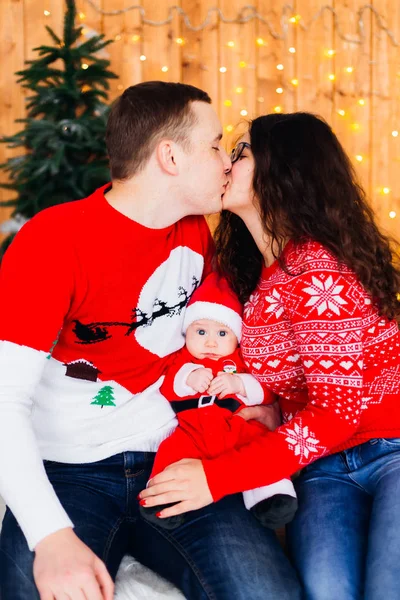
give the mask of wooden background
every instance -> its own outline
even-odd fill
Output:
[[[333,127],[357,168],[382,227],[396,237],[400,235],[400,0],[372,0],[368,4],[361,0],[293,0],[292,5],[276,0],[253,0],[254,10],[248,9],[244,0],[93,0],[76,0],[84,36],[102,32],[116,41],[107,48],[112,68],[120,78],[112,83],[110,100],[126,87],[144,80],[158,79],[190,83],[205,89],[210,93],[225,128],[227,146],[231,145],[239,122],[257,115],[274,111],[308,110],[322,115]],[[14,121],[24,115],[24,92],[16,82],[15,72],[23,67],[24,61],[35,57],[34,47],[50,41],[43,25],[49,25],[60,34],[64,9],[64,0],[0,0],[0,135],[14,133],[19,127]],[[184,23],[185,14],[193,26],[199,26],[209,14],[209,24],[201,31],[191,31]],[[0,164],[13,152],[0,143]],[[170,22],[158,27],[143,22],[143,18],[154,21],[167,20],[172,13]],[[234,19],[241,15],[250,19],[245,23],[226,23],[223,19]],[[133,4],[142,8],[114,14],[105,13],[126,9]],[[0,208],[0,222],[8,218],[8,211]],[[178,7],[184,11],[183,16],[175,9],[170,13],[171,7]],[[222,13],[207,12],[218,7]],[[0,190],[0,198],[5,198],[5,192]]]

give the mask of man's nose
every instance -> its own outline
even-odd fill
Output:
[[[227,152],[222,148],[221,150],[222,158],[223,158],[224,170],[225,174],[228,174],[230,171],[232,167],[231,161],[229,156]]]

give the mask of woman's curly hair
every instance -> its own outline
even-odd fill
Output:
[[[344,264],[354,272],[365,289],[369,293],[381,314],[393,320],[400,317],[400,271],[394,251],[394,242],[380,231],[375,222],[373,211],[367,202],[365,193],[358,181],[350,160],[329,125],[321,118],[309,113],[298,112],[290,114],[273,114],[259,117],[251,122],[249,132],[255,164],[253,185],[265,231],[275,249],[275,256],[279,261],[285,238],[291,238],[296,243],[312,238],[324,245],[337,259],[339,264]],[[252,237],[241,219],[228,211],[223,211],[215,235],[219,266],[243,302],[247,301],[257,284],[261,271],[263,259]]]

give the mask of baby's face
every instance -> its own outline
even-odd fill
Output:
[[[217,360],[222,357],[232,354],[238,346],[238,341],[232,330],[228,327],[218,322],[206,319],[202,319],[194,322],[188,327],[186,334],[186,346],[188,350],[195,358],[200,359],[207,358],[213,360]]]

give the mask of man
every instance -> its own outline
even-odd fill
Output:
[[[45,210],[24,226],[5,255],[0,276],[0,491],[9,507],[3,526],[0,547],[0,589],[2,600],[112,600],[113,580],[124,553],[129,552],[180,587],[189,598],[263,598],[271,578],[262,572],[280,551],[272,535],[249,519],[239,497],[233,496],[203,510],[201,515],[168,535],[139,518],[137,494],[145,488],[158,444],[176,427],[173,411],[159,392],[164,370],[173,352],[184,346],[181,332],[185,306],[195,288],[211,268],[213,244],[203,217],[196,216],[219,211],[230,168],[229,158],[220,146],[221,126],[205,92],[183,84],[148,82],[127,89],[112,107],[106,136],[113,182],[86,199]],[[279,557],[277,591],[288,585],[283,555]]]

